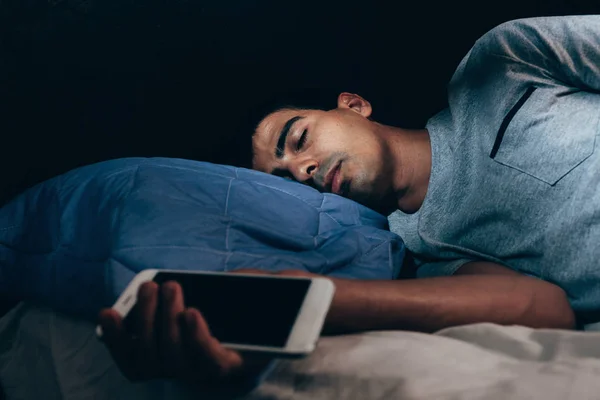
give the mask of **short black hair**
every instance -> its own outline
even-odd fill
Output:
[[[253,103],[245,105],[239,112],[241,113],[238,126],[240,142],[236,144],[238,152],[236,156],[235,164],[242,167],[248,168],[252,168],[252,138],[260,122],[268,115],[279,110],[286,109],[310,109],[329,110],[337,107],[337,98],[340,92],[337,88],[303,88],[282,91],[261,96],[255,98]]]

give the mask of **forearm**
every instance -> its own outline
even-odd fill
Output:
[[[395,329],[431,332],[447,327],[482,322],[523,325],[534,327],[574,328],[574,316],[564,293],[560,288],[543,281],[515,274],[516,275],[468,275],[422,279],[387,281],[365,281],[335,280],[337,292],[327,319],[325,329],[326,333],[354,332],[368,330],[390,330]]]

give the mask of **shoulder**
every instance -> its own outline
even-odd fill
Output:
[[[588,30],[600,30],[600,15],[589,15],[587,16],[561,16],[526,18],[512,20],[499,24],[482,35],[474,44],[473,49],[479,53],[499,56],[503,56],[517,60],[522,59],[527,59],[534,55],[538,56],[551,53],[556,46],[567,47],[571,44],[576,45],[576,38]]]
[[[455,97],[467,93],[471,96],[477,93],[479,101],[497,101],[499,96],[504,97],[510,95],[503,92],[514,89],[519,93],[522,89],[523,84],[538,83],[544,82],[549,83],[554,81],[552,72],[556,63],[556,36],[560,36],[558,26],[571,20],[555,17],[542,17],[511,20],[498,25],[488,31],[477,40],[458,66],[449,84],[450,97]]]
[[[507,59],[516,60],[523,58],[523,50],[528,51],[538,47],[543,41],[543,37],[541,28],[549,23],[548,18],[532,18],[528,19],[521,19],[508,21],[498,25],[484,33],[474,44],[470,52],[471,57],[482,58],[494,58],[503,57]]]
[[[507,40],[522,38],[525,36],[537,36],[543,28],[549,25],[556,25],[557,21],[556,18],[548,17],[542,17],[540,18],[528,18],[511,20],[497,25],[482,35],[476,42],[477,45],[494,45],[501,44]]]

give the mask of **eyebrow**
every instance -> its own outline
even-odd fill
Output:
[[[300,116],[295,116],[287,121],[280,133],[276,148],[275,149],[275,156],[279,159],[283,158],[286,140],[289,132],[293,124],[304,117]]]

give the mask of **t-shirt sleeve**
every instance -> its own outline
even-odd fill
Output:
[[[482,36],[473,47],[474,53],[485,53],[501,62],[526,67],[528,72],[542,80],[547,79],[563,85],[589,91],[600,91],[600,15],[587,15],[585,16],[571,16],[528,18],[506,22],[494,28]]]
[[[445,261],[424,263],[419,266],[416,274],[417,278],[439,277],[444,276],[452,276],[460,268],[467,263],[474,261],[471,259],[459,259],[457,260]]]

